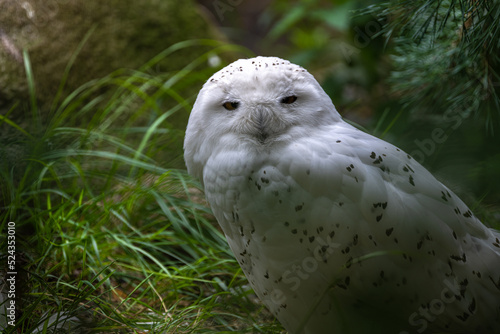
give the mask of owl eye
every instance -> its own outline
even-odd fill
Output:
[[[291,96],[289,96],[282,98],[280,102],[286,104],[290,104],[294,103],[297,99],[297,96],[293,95]]]
[[[223,105],[223,107],[227,110],[234,110],[238,108],[239,104],[239,102],[225,102]]]

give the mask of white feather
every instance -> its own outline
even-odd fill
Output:
[[[201,90],[190,117],[185,140],[185,159],[189,172],[202,181],[207,199],[237,259],[256,293],[290,333],[394,333],[405,332],[500,333],[500,234],[483,226],[459,198],[406,153],[392,145],[358,130],[343,121],[329,98],[312,76],[302,68],[279,58],[258,57],[235,62],[214,75]],[[223,106],[227,102],[237,103],[237,109],[227,111]],[[298,97],[293,103],[283,103],[282,99],[291,96]]]

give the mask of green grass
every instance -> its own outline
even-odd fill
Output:
[[[211,41],[188,41],[174,45],[136,71],[122,70],[88,83],[64,98],[58,93],[50,110],[40,110],[35,99],[35,82],[28,55],[24,55],[28,81],[32,98],[27,106],[15,105],[8,114],[0,117],[0,127],[15,133],[15,142],[7,143],[14,148],[22,148],[0,163],[1,254],[5,254],[7,225],[10,220],[16,222],[16,304],[18,312],[15,327],[10,326],[2,333],[207,333],[216,332],[281,333],[281,326],[256,299],[207,206],[198,185],[180,168],[183,132],[175,117],[189,112],[195,97],[183,94],[192,86],[199,87],[215,69],[207,70],[206,61],[209,56],[246,51]],[[191,48],[195,52],[202,47],[211,49],[176,72],[158,73],[153,70],[155,64],[182,48]],[[32,121],[22,124],[9,115],[21,112],[30,115]],[[7,256],[2,255],[0,268],[6,268]],[[5,319],[2,314],[0,326],[5,327]],[[63,83],[69,74],[69,63]]]

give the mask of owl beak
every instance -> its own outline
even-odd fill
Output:
[[[266,144],[273,133],[272,120],[275,118],[272,111],[264,106],[260,105],[250,111],[249,117],[251,129],[249,134],[255,139],[262,145]]]
[[[254,121],[255,127],[257,131],[256,133],[256,137],[260,144],[265,144],[266,140],[268,139],[269,135],[267,124],[268,118],[267,112],[266,112],[260,108],[259,108],[255,114]]]
[[[246,110],[244,117],[245,119],[243,132],[251,138],[255,142],[261,145],[266,145],[273,141],[279,133],[283,131],[285,127],[280,115],[275,112],[272,104],[261,103],[257,103]]]

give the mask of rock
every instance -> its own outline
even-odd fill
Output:
[[[31,59],[36,85],[38,103],[42,106],[50,105],[59,88],[66,66],[88,32],[92,31],[84,46],[77,55],[66,84],[65,93],[70,92],[89,80],[104,76],[119,68],[137,68],[166,48],[177,42],[190,39],[211,37],[210,27],[198,12],[197,6],[191,1],[119,0],[100,1],[96,0],[1,0],[0,7],[0,107],[3,111],[16,100],[27,101],[28,95],[28,87],[22,59],[22,50],[27,50]],[[169,56],[167,66],[177,70],[185,62],[189,52],[180,52]]]

